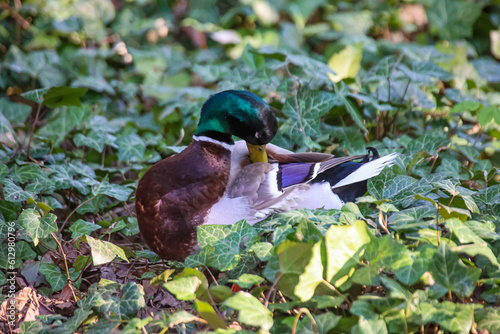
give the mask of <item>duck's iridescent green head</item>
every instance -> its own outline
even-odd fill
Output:
[[[261,145],[269,143],[275,135],[277,131],[277,120],[269,105],[258,96],[248,91],[228,90],[213,95],[205,102],[202,108],[200,120],[196,134],[198,136],[206,136],[227,143],[233,144],[232,135],[239,137],[252,145]]]

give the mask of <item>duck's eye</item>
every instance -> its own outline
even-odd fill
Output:
[[[261,152],[262,152],[265,150],[261,147],[260,147],[257,149]]]

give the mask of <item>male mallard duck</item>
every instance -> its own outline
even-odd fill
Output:
[[[251,224],[263,219],[271,214],[301,208],[339,208],[345,203],[363,195],[366,191],[367,179],[378,175],[384,167],[391,164],[397,154],[392,154],[379,158],[377,149],[369,148],[373,156],[370,161],[370,154],[336,158],[329,154],[315,153],[293,153],[271,144],[267,145],[277,133],[277,121],[269,105],[256,95],[247,91],[227,90],[212,96],[203,104],[199,125],[191,144],[180,153],[158,162],[147,171],[140,181],[136,193],[136,208],[139,227],[143,238],[152,250],[165,259],[182,260],[197,249],[196,227],[202,224],[232,224],[244,218]],[[234,143],[233,135],[245,140]],[[360,163],[350,162],[356,159],[363,159]]]

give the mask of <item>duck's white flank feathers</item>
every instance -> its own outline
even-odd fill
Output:
[[[323,182],[310,184],[310,188],[302,195],[302,200],[298,202],[297,208],[306,209],[316,209],[320,208],[329,209],[339,209],[345,204],[338,195],[332,192],[329,182]]]
[[[398,155],[397,153],[393,153],[376,159],[364,164],[352,173],[334,185],[332,185],[332,189],[338,188],[344,186],[366,180],[373,177],[377,176],[386,166],[391,166]]]

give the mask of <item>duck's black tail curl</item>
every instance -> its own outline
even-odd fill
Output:
[[[380,157],[379,153],[377,149],[373,147],[367,147],[368,154],[362,159],[361,163],[366,163],[374,160],[380,158]],[[371,161],[370,159],[371,156]]]

